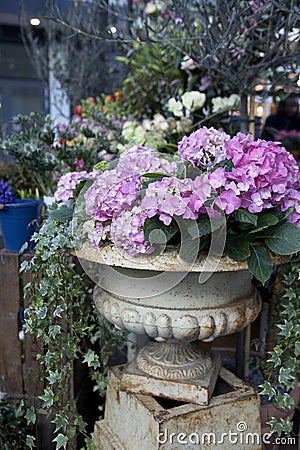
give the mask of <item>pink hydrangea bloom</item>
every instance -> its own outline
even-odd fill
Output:
[[[226,173],[227,182],[234,180],[240,190],[241,208],[247,208],[250,212],[257,213],[267,208],[280,207],[289,189],[297,188],[299,177],[299,170],[293,156],[275,142],[261,140],[253,141],[250,135],[239,133],[226,143],[226,150],[227,158],[231,158],[234,164],[232,171]]]
[[[229,141],[230,136],[223,131],[219,131],[213,128],[202,127],[202,128],[190,134],[190,136],[184,136],[182,140],[178,144],[178,153],[182,160],[191,162],[196,166],[205,169],[211,168],[226,158],[226,154],[225,143]]]
[[[241,200],[236,194],[233,189],[229,189],[222,192],[221,192],[220,196],[215,200],[214,204],[218,206],[219,208],[227,214],[231,214],[233,211],[238,209],[241,205]]]
[[[54,197],[56,201],[60,201],[64,203],[67,203],[69,199],[75,198],[73,194],[76,187],[82,180],[94,176],[86,171],[82,171],[80,172],[69,172],[61,176],[58,182],[57,189],[55,193],[54,192]]]
[[[122,167],[118,167],[114,169],[105,171],[98,176],[93,183],[87,190],[84,195],[86,203],[86,213],[97,221],[104,222],[113,218],[132,207],[136,202],[141,189],[142,183],[141,176],[132,168]]]
[[[132,209],[125,211],[120,215],[114,218],[111,223],[110,230],[110,236],[112,241],[117,247],[121,247],[133,256],[139,253],[146,254],[153,252],[153,248],[150,243],[145,241],[144,237],[143,226],[148,214],[139,206],[134,206]]]
[[[171,221],[174,216],[181,216],[187,219],[191,218],[194,219],[198,216],[192,210],[189,205],[190,201],[190,196],[193,190],[193,181],[190,179],[186,179],[168,178],[166,177],[161,180],[151,183],[147,188],[145,192],[145,196],[142,201],[141,206],[146,211],[149,218],[158,215],[160,220],[166,225],[170,225]]]
[[[196,177],[193,183],[193,187],[192,192],[189,198],[189,204],[188,204],[191,209],[195,214],[195,218],[205,203],[211,196],[212,188],[207,179],[199,177]]]
[[[282,212],[283,211],[287,211],[289,208],[293,208],[293,211],[289,215],[287,218],[288,221],[293,223],[300,227],[300,192],[297,190],[291,189],[287,194],[285,197],[281,207]]]
[[[173,174],[177,172],[177,163],[174,161],[169,161],[159,156],[156,152],[149,148],[141,146],[133,146],[128,150],[120,155],[120,158],[118,166],[121,167],[132,167],[136,171],[142,175],[143,174],[151,172],[161,172],[167,174]]]

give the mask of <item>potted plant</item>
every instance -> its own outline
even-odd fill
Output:
[[[167,368],[158,361],[163,352],[170,362],[175,341],[211,340],[218,336],[234,332],[251,322],[258,313],[260,306],[259,298],[250,287],[250,273],[260,284],[265,284],[281,259],[297,253],[300,249],[298,167],[293,156],[277,143],[261,140],[253,141],[250,135],[239,133],[233,137],[213,128],[204,127],[181,139],[178,145],[178,154],[171,159],[148,148],[135,146],[121,154],[117,164],[103,166],[92,172],[73,175],[71,190],[69,180],[64,175],[59,181],[55,199],[65,202],[78,195],[73,222],[73,232],[84,244],[77,254],[84,268],[89,271],[85,260],[105,264],[108,270],[102,268],[101,279],[95,277],[95,272],[88,272],[105,293],[95,297],[97,306],[106,318],[122,328],[152,337],[167,344],[159,344],[164,350],[156,350],[152,343],[140,352],[137,360],[138,368],[153,375],[150,358],[158,371],[170,377],[176,372],[180,379],[182,374],[177,367]],[[186,274],[179,280],[175,277],[174,285],[154,285],[149,282],[139,290],[136,278],[131,269],[144,273],[143,269],[158,272],[180,272]],[[189,362],[199,360],[200,356],[191,345],[175,349],[175,354],[187,354]],[[195,288],[194,271],[199,272],[203,282],[201,291],[206,293],[204,300]],[[203,366],[184,370],[185,374],[198,372],[211,365],[202,357]],[[122,274],[110,273],[109,266],[123,267]],[[229,289],[241,285],[245,290],[233,292]],[[173,301],[165,292],[171,288]],[[217,295],[221,290],[223,294],[223,304]],[[236,282],[227,280],[234,274]],[[199,262],[199,254],[207,256]],[[186,300],[182,292],[190,292]],[[173,245],[173,252],[168,250],[168,245]],[[157,296],[158,305],[154,302],[153,296]],[[188,299],[193,303],[186,306]],[[179,289],[181,282],[183,291]]]
[[[30,241],[31,237],[37,229],[38,221],[41,214],[41,210],[42,202],[33,198],[17,198],[14,193],[10,185],[6,182],[0,180],[0,221],[5,250],[13,252],[27,251],[31,248]]]

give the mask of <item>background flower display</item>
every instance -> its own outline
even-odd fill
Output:
[[[296,130],[289,130],[291,131],[284,130],[280,130],[277,135],[277,140],[280,141],[283,146],[289,151],[293,154],[297,161],[299,161],[300,157],[300,131]]]
[[[58,136],[59,151],[64,160],[68,165],[70,170],[81,170],[82,168],[90,170],[100,161],[109,161],[113,159],[117,152],[117,143],[121,141],[121,133],[124,120],[122,117],[122,104],[121,93],[115,93],[114,95],[110,95],[94,98],[83,99],[74,109],[74,113],[69,124],[58,124],[57,128]]]
[[[277,143],[260,140],[254,142],[249,135],[239,133],[232,138],[224,132],[211,128],[203,127],[182,138],[178,145],[178,152],[171,160],[165,155],[159,155],[152,149],[140,146],[135,146],[121,154],[116,165],[88,176],[84,172],[75,184],[87,178],[91,179],[84,189],[85,221],[84,229],[92,245],[99,247],[109,240],[132,255],[152,253],[156,244],[150,240],[150,232],[157,228],[164,233],[166,244],[180,242],[179,218],[186,220],[186,229],[195,245],[200,238],[199,251],[208,251],[212,230],[226,226],[226,238],[225,253],[234,260],[240,261],[247,260],[250,271],[260,282],[265,283],[269,278],[274,267],[272,255],[290,255],[300,251],[299,169],[293,156]],[[57,201],[67,201],[64,175],[59,181],[55,196]],[[74,188],[68,197],[77,197]],[[197,232],[192,225],[194,220],[197,224]]]
[[[0,178],[5,181],[9,181],[15,193],[21,197],[52,196],[56,189],[58,179],[62,174],[74,171],[91,170],[99,162],[112,160],[118,151],[116,147],[121,140],[121,134],[123,122],[120,115],[121,101],[112,101],[112,96],[101,99],[90,98],[82,100],[82,104],[76,106],[75,113],[72,117],[69,124],[58,124],[48,115],[44,116],[37,113],[31,113],[27,115],[18,115],[13,121],[13,131],[8,135],[3,135],[0,140],[0,147],[6,158],[0,169]]]

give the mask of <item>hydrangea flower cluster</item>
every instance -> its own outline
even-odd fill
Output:
[[[85,231],[92,245],[99,247],[108,239],[132,255],[140,253],[148,254],[153,251],[152,245],[145,240],[144,229],[145,221],[157,217],[167,228],[175,218],[198,220],[202,214],[217,219],[222,215],[230,215],[235,211],[242,209],[256,215],[264,211],[274,208],[288,214],[287,221],[292,222],[300,227],[299,169],[293,156],[277,143],[260,140],[253,141],[250,135],[239,133],[232,138],[222,131],[204,127],[183,138],[178,144],[178,154],[180,158],[169,161],[147,147],[135,146],[121,154],[117,166],[103,172],[68,174],[61,178],[55,198],[64,201],[72,196],[74,188],[82,178],[93,178],[84,194],[86,212],[90,219],[85,226]],[[155,180],[148,174],[155,173]],[[188,171],[182,172],[182,164]]]
[[[178,145],[178,154],[184,161],[188,161],[201,168],[205,169],[209,169],[226,158],[226,152],[225,143],[229,141],[230,136],[223,131],[219,131],[213,128],[203,127],[194,132],[189,136],[184,136]]]
[[[134,206],[132,209],[125,211],[120,215],[114,218],[111,223],[110,230],[110,238],[115,245],[122,248],[130,254],[134,256],[138,254],[149,254],[153,252],[153,248],[149,242],[145,241],[143,229],[145,221],[147,218],[147,212],[140,206]]]
[[[0,209],[1,209],[6,205],[11,203],[15,200],[15,196],[12,191],[12,189],[7,182],[1,181],[0,182]]]
[[[84,170],[79,172],[69,172],[61,176],[58,182],[56,192],[54,193],[54,197],[56,201],[60,201],[66,203],[70,200],[74,198],[74,191],[81,181],[85,179],[93,178],[99,173],[97,171],[88,172]]]
[[[159,157],[157,153],[151,149],[143,146],[133,146],[128,150],[120,155],[118,167],[122,167],[133,168],[137,173],[144,174],[150,172],[161,172],[167,174],[175,174],[177,170],[177,163],[174,161],[169,161],[163,158]]]
[[[299,172],[294,157],[283,148],[271,141],[266,141],[262,140],[252,141],[250,135],[246,135],[239,133],[229,141],[227,145],[227,157],[232,159],[234,166],[231,172],[226,173],[227,182],[232,181],[236,193],[241,199],[241,207],[247,209],[251,212],[256,213],[260,212],[264,209],[275,207],[282,208],[284,200],[289,197],[290,191],[298,188]]]
[[[197,215],[191,209],[189,205],[190,201],[190,197],[193,191],[193,183],[191,179],[166,178],[166,177],[159,181],[149,184],[148,188],[146,189],[145,196],[142,201],[142,209],[146,211],[149,218],[158,215],[159,219],[166,225],[170,225],[171,221],[174,216],[181,216],[186,219],[196,219]]]
[[[85,193],[84,196],[86,203],[86,213],[96,221],[104,222],[113,218],[120,214],[121,212],[130,208],[135,204],[142,187],[142,183],[140,175],[133,169],[125,167],[118,167],[109,171],[105,171],[98,177],[95,180]]]

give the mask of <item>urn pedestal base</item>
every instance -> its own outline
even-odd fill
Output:
[[[221,366],[221,357],[219,353],[215,351],[206,352],[210,362],[210,368],[202,375],[191,378],[176,379],[158,378],[150,375],[139,369],[138,361],[134,361],[127,365],[122,373],[121,384],[121,389],[130,392],[140,394],[147,394],[153,396],[162,397],[170,399],[203,405],[208,405],[214,390],[217,378],[219,374]],[[196,344],[201,344],[197,342]]]
[[[104,420],[95,423],[95,442],[97,450],[178,450],[195,449],[222,450],[232,448],[239,450],[261,450],[261,431],[259,407],[259,400],[253,389],[225,369],[221,369],[213,395],[208,406],[159,398],[148,395],[131,393],[121,390],[121,380],[125,366],[115,366],[110,371]]]

